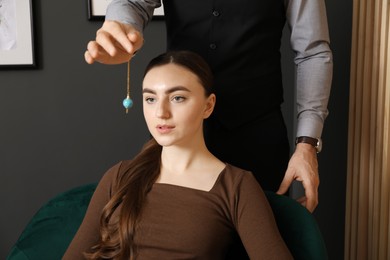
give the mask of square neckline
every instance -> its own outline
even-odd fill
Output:
[[[225,167],[221,170],[216,179],[210,190],[204,190],[190,187],[177,185],[178,184],[164,183],[159,183],[155,182],[153,185],[153,187],[171,187],[179,189],[190,190],[188,191],[202,192],[209,193],[213,191],[214,189],[219,183],[221,179],[223,174],[225,174],[228,165],[229,164],[225,163]]]

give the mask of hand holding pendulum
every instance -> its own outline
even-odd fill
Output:
[[[128,109],[132,107],[133,103],[132,99],[130,97],[130,60],[128,61],[127,72],[127,96],[123,101],[123,106],[124,106],[126,110],[126,114],[128,113]]]

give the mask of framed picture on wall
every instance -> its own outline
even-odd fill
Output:
[[[34,42],[33,23],[32,0],[0,0],[0,68],[35,67]]]
[[[88,2],[88,19],[91,20],[104,20],[105,15],[107,7],[112,0],[87,0]],[[153,19],[162,19],[164,16],[164,11],[163,6],[162,4],[159,8],[155,9],[153,17]]]

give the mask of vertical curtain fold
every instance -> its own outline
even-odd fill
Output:
[[[348,156],[345,240],[345,259],[390,259],[390,228],[389,223],[390,211],[390,132],[390,47],[389,32],[390,28],[389,11],[390,2],[386,0],[354,0],[351,59],[350,92]]]

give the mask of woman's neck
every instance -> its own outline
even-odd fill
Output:
[[[208,151],[208,150],[204,145],[204,148],[196,149],[180,149],[176,147],[164,147],[161,156],[161,170],[160,175],[156,182],[159,183],[166,183],[191,188],[207,191],[211,189],[218,177],[221,171],[225,168],[225,164]]]

